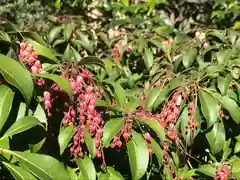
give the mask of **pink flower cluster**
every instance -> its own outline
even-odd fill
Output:
[[[216,173],[216,177],[215,175],[214,180],[227,180],[232,177],[231,169],[226,165],[225,165],[222,167],[217,168]]]
[[[32,73],[44,73],[43,69],[42,71],[42,66],[40,61],[38,59],[38,55],[36,51],[34,50],[32,44],[20,43],[20,47],[19,58],[22,62],[27,64],[30,69]],[[44,79],[36,79],[36,83],[39,85],[44,85],[45,83]]]

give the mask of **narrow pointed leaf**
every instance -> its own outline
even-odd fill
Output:
[[[163,142],[165,141],[165,131],[163,127],[161,125],[157,120],[145,117],[141,117],[143,118],[138,118],[136,119],[143,123],[149,126],[157,135],[159,139]]]
[[[68,24],[65,24],[64,29],[64,37],[67,42],[71,37],[72,33],[72,26],[69,22]]]
[[[149,152],[144,139],[140,133],[134,132],[133,131],[131,140],[127,142],[127,149],[129,160],[131,170],[132,178],[134,180],[136,180],[141,179],[146,172],[147,170],[149,159]]]
[[[69,174],[70,178],[70,180],[81,180],[79,179],[78,178],[78,177],[74,170],[72,168],[68,167],[67,166],[67,170]]]
[[[203,114],[206,119],[208,128],[212,126],[217,120],[218,116],[218,111],[219,109],[217,101],[214,99],[212,95],[207,92],[203,91],[204,90],[199,90],[199,97],[201,105],[201,110]]]
[[[44,78],[49,79],[55,82],[66,92],[70,95],[72,95],[72,90],[70,85],[67,80],[62,77],[58,75],[52,74],[34,74],[36,73],[32,74],[34,76]]]
[[[37,180],[37,178],[33,176],[30,172],[23,168],[12,164],[10,164],[6,162],[2,162],[5,166],[11,173],[16,180]]]
[[[149,49],[145,49],[144,56],[144,61],[147,68],[148,69],[150,69],[152,67],[153,63],[153,54]]]
[[[47,126],[47,119],[46,114],[43,108],[40,103],[37,105],[36,111],[35,109],[33,116],[38,119],[41,123],[45,123]]]
[[[196,48],[191,48],[186,52],[185,53],[182,58],[182,61],[185,68],[189,68],[193,63],[196,57],[197,53],[198,52]]]
[[[227,92],[230,86],[231,80],[231,76],[221,77],[223,76],[218,76],[217,81],[217,86],[222,95],[225,95]]]
[[[69,176],[67,171],[64,166],[64,165],[54,158],[50,156],[46,155],[33,153],[13,151],[2,149],[3,151],[12,155],[19,161],[22,166],[30,171],[37,177],[42,180],[47,180],[45,179],[52,180],[69,180]]]
[[[18,134],[27,130],[41,123],[40,122],[40,121],[34,117],[28,116],[24,116],[26,117],[23,117],[15,122],[8,130],[4,135],[4,137],[10,136],[8,137],[10,137],[16,134]]]
[[[96,147],[95,138],[92,138],[87,127],[86,129],[85,127],[84,132],[84,136],[85,142],[87,146],[87,147],[92,159],[95,158],[96,154]]]
[[[78,158],[77,161],[77,165],[79,166],[80,172],[81,172],[84,179],[85,180],[95,180],[96,178],[96,171],[94,165],[92,161],[88,156],[84,156],[84,158]]]
[[[69,126],[65,127],[62,131],[61,129],[59,136],[58,137],[58,141],[60,150],[60,154],[62,154],[64,152],[68,145],[74,134],[74,126]]]
[[[104,67],[105,66],[101,59],[97,58],[99,57],[93,56],[87,56],[89,57],[82,58],[78,63],[78,65],[93,64],[98,65],[102,67]]]
[[[151,139],[150,144],[151,142],[151,147],[153,151],[153,152],[155,155],[157,159],[159,166],[163,166],[162,165],[163,152],[161,148],[154,139]]]
[[[113,118],[106,122],[105,126],[104,124],[103,132],[102,143],[104,147],[109,147],[110,143],[114,136],[116,136],[120,131],[123,127],[124,125],[124,121],[123,117],[119,118]]]
[[[220,122],[216,122],[213,127],[211,131],[206,134],[207,139],[209,143],[212,154],[216,154],[220,152],[223,149],[225,140],[226,140],[225,129],[223,124],[220,120]]]
[[[14,96],[15,93],[13,92],[11,88],[10,88],[6,85],[0,85],[0,132],[2,128],[6,122],[9,115],[10,111],[12,107],[12,104]]]
[[[166,87],[154,87],[150,92],[148,96],[147,97],[145,105],[145,109],[146,107],[147,109],[153,107],[155,104],[157,100],[159,104],[167,98],[168,90]]]
[[[22,66],[21,65],[21,64],[7,56],[0,54],[0,59],[1,63],[0,68],[0,72],[3,76],[6,81],[17,88],[22,94],[25,99],[27,104],[29,104],[31,100],[33,94],[34,86],[30,73]]]
[[[62,26],[59,26],[55,27],[52,29],[51,30],[49,33],[48,38],[48,42],[51,44],[55,39],[61,32],[63,28]]]

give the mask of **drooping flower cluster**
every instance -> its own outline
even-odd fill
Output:
[[[44,95],[43,93],[44,97],[43,95],[44,101],[44,106],[48,114],[48,116],[52,116],[51,115],[50,109],[51,111],[53,101],[51,93],[48,91],[44,91]]]
[[[21,61],[27,65],[32,73],[44,73],[43,69],[42,71],[42,67],[41,63],[38,59],[38,53],[34,50],[32,44],[20,43],[20,48],[19,57],[20,61]],[[36,79],[35,80],[36,84],[41,85],[45,84],[45,83],[44,79],[38,78]]]
[[[214,180],[226,180],[232,177],[231,169],[226,165],[225,165],[222,167],[217,168],[216,173],[216,177],[215,175]]]
[[[115,43],[114,48],[112,50],[112,55],[114,58],[116,64],[119,64],[120,59],[120,55],[119,44],[117,43]]]

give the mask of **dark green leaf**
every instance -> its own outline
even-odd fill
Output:
[[[27,130],[41,123],[40,122],[40,121],[34,117],[28,116],[24,116],[26,117],[22,117],[22,118],[17,120],[8,130],[4,135],[4,137],[10,136],[10,137],[16,134],[18,134]]]
[[[224,143],[226,139],[224,124],[223,124],[221,120],[220,122],[216,122],[213,127],[211,131],[206,134],[207,139],[209,143],[212,154],[216,154],[220,152],[223,148],[224,147]]]
[[[141,134],[137,133],[138,132],[133,132],[132,134],[132,138],[131,140],[127,142],[127,148],[130,166],[131,170],[132,178],[134,180],[141,179],[146,172],[147,170],[149,159],[149,152],[144,139]]]
[[[218,64],[225,64],[228,60],[230,57],[232,51],[229,49],[225,49],[220,51],[217,53],[217,56]]]
[[[94,64],[104,67],[104,62],[103,64],[102,60],[95,56],[87,56],[89,57],[82,58],[78,63],[78,65],[93,64]]]
[[[161,124],[157,121],[157,120],[145,117],[140,117],[142,118],[137,118],[137,121],[138,119],[141,123],[142,122],[147,125],[151,128],[153,129],[153,130],[157,135],[162,142],[166,141],[165,140],[165,131]]]
[[[110,143],[114,136],[116,136],[120,131],[123,127],[125,122],[123,118],[123,117],[119,118],[113,118],[106,122],[105,126],[104,124],[103,132],[102,143],[104,147],[109,147]]]
[[[92,159],[95,158],[96,154],[96,147],[95,138],[92,138],[87,127],[86,129],[85,127],[84,132],[84,136],[85,142],[87,146],[87,147]]]
[[[205,91],[201,90],[199,90],[199,97],[201,104],[201,110],[203,114],[207,121],[207,124],[208,128],[210,127],[217,121],[219,108],[218,105],[217,101],[214,99],[212,95]]]
[[[222,76],[218,76],[217,80],[217,84],[218,88],[223,96],[224,95],[227,93],[227,92],[230,86],[231,80],[231,76],[227,75],[229,76],[224,77]]]
[[[16,180],[37,180],[37,178],[35,177],[29,172],[25,169],[21,167],[11,164],[10,164],[6,162],[2,162],[7,168],[11,173]]]
[[[187,52],[186,51],[184,55],[183,53],[182,60],[183,64],[185,68],[189,68],[193,63],[196,57],[198,50],[195,48],[190,48]]]
[[[11,109],[12,108],[12,104],[14,96],[15,93],[13,92],[11,88],[10,88],[6,85],[2,85],[4,84],[0,85],[0,132],[2,128],[7,120],[8,117]]]
[[[58,141],[60,150],[60,154],[62,154],[64,152],[68,145],[74,134],[74,126],[66,126],[68,127],[64,127],[60,132],[58,137]]]
[[[17,88],[21,92],[25,99],[27,104],[29,104],[31,100],[33,93],[34,87],[32,79],[30,74],[29,71],[28,71],[16,61],[12,59],[7,56],[0,54],[0,59],[1,63],[0,68],[0,72],[3,76],[6,81]]]
[[[95,180],[96,178],[96,173],[94,165],[92,161],[88,156],[84,156],[84,158],[79,158],[77,159],[77,163],[79,167],[81,173],[82,173],[84,180]]]
[[[62,77],[58,75],[52,74],[34,74],[36,73],[32,74],[34,76],[44,78],[49,79],[53,81],[59,85],[62,89],[70,95],[72,95],[72,90],[70,85],[67,80]]]

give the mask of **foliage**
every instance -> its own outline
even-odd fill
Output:
[[[199,7],[199,2],[185,1],[179,4],[174,1],[157,1],[135,2],[126,1],[94,3],[86,1],[83,7],[75,1],[64,1],[59,0],[45,5],[56,7],[55,11],[69,13],[71,8],[78,16],[54,16],[46,27],[35,31],[27,30],[12,24],[5,24],[0,32],[0,75],[0,135],[1,177],[8,179],[153,179],[189,179],[212,178],[218,179],[239,178],[240,160],[238,156],[240,151],[240,137],[239,130],[240,116],[239,97],[240,87],[239,83],[240,67],[239,59],[240,35],[234,28],[219,30],[206,28],[198,30],[180,28],[188,26],[178,22],[179,18],[172,24],[156,16],[158,10],[185,5],[192,7]],[[195,14],[190,11],[186,16],[190,18]],[[209,26],[219,27],[217,23]],[[203,26],[198,24],[196,28]]]

